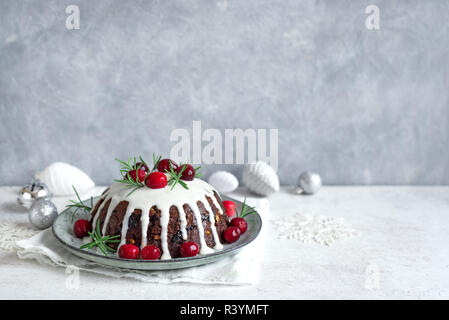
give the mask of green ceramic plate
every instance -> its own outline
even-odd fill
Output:
[[[67,250],[80,257],[97,263],[120,268],[143,270],[165,270],[185,268],[207,264],[236,253],[256,238],[261,230],[262,224],[261,218],[258,213],[250,215],[245,218],[248,225],[247,231],[241,236],[239,240],[231,244],[224,244],[223,250],[205,255],[198,255],[194,257],[182,258],[178,258],[167,260],[133,260],[123,259],[111,254],[107,256],[95,249],[86,250],[79,249],[83,243],[81,239],[75,237],[73,233],[72,209],[66,209],[54,221],[52,230],[55,236]],[[83,219],[90,219],[90,214],[83,212],[78,212],[74,220]],[[236,200],[224,196],[222,200],[231,200],[235,202],[240,211],[242,203]],[[96,197],[94,201],[99,200]]]

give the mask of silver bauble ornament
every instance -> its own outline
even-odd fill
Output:
[[[30,208],[32,204],[36,199],[44,197],[50,197],[51,195],[50,191],[46,185],[38,181],[35,181],[30,184],[27,185],[20,189],[19,194],[17,199],[18,203],[25,207]]]
[[[320,175],[316,173],[308,171],[304,171],[306,172],[301,173],[298,179],[297,188],[298,193],[310,194],[314,194],[315,193],[320,189],[322,185],[322,181]]]
[[[51,202],[49,198],[45,197],[44,198],[40,198],[34,201],[30,208],[28,215],[29,220],[32,225],[40,229],[45,229],[51,226],[58,214],[57,209],[53,203]]]

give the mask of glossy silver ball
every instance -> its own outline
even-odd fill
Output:
[[[36,181],[29,184],[20,189],[19,194],[17,199],[18,203],[25,207],[30,208],[34,201],[39,198],[46,197],[51,197],[51,193],[46,185],[38,181]]]
[[[44,197],[45,198],[40,198],[34,201],[30,208],[28,215],[29,220],[32,225],[39,229],[45,229],[51,226],[58,214],[57,209],[53,203],[48,198]]]
[[[301,193],[308,194],[313,194],[317,192],[321,187],[322,185],[322,181],[320,175],[316,173],[308,171],[305,171],[299,176],[297,186]]]

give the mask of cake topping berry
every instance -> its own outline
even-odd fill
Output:
[[[147,165],[143,162],[137,162],[134,168],[137,169],[139,169],[145,171],[146,173],[150,172],[150,170]]]
[[[182,244],[181,245],[179,249],[180,255],[183,257],[192,257],[197,255],[199,251],[199,249],[198,245],[194,242],[190,241],[191,242],[185,242]]]
[[[128,172],[129,175],[131,179],[137,182],[141,182],[144,181],[147,174],[146,171],[145,171],[141,169],[136,169]],[[138,176],[138,181],[137,179]]]
[[[256,212],[253,208],[249,207],[246,203],[246,197],[243,202],[242,207],[240,213],[235,209],[236,213],[236,217],[231,220],[231,226],[239,228],[241,234],[245,233],[247,229],[248,226],[246,221],[244,218],[249,215],[251,214],[255,214]]]
[[[172,169],[175,171],[177,171],[178,167],[177,163],[170,159],[163,159],[159,161],[157,165],[157,170],[164,173],[167,171],[170,171],[170,166],[174,168]]]
[[[232,243],[236,241],[240,238],[240,229],[237,227],[232,226],[225,229],[225,231],[223,233],[223,237],[227,243]]]
[[[148,245],[144,247],[141,252],[141,258],[145,260],[155,260],[160,258],[161,254],[160,249],[157,247],[152,245]]]
[[[222,202],[224,207],[226,211],[227,216],[230,217],[234,216],[236,212],[236,205],[233,201],[229,200],[226,200]]]
[[[240,217],[236,217],[232,219],[230,223],[231,226],[239,228],[241,234],[245,233],[247,229],[247,223],[245,219]]]
[[[119,249],[118,253],[120,258],[129,259],[138,259],[139,257],[139,249],[136,245],[130,244],[123,244]]]
[[[195,169],[192,165],[188,164],[184,164],[180,166],[177,171],[181,174],[181,179],[187,181],[192,181],[195,177]]]
[[[144,182],[146,177],[148,173],[142,169],[138,169],[136,157],[132,160],[128,158],[127,162],[116,159],[114,159],[120,163],[120,172],[122,176],[122,179],[117,179],[113,181],[121,183],[127,187],[131,189],[128,196],[137,190],[145,186]],[[143,157],[139,157],[141,163],[146,165],[147,169],[148,167],[142,158]]]
[[[147,186],[152,189],[156,189],[163,188],[166,186],[167,186],[167,178],[165,174],[161,172],[153,172],[149,174],[145,181],[146,186]]]
[[[76,237],[81,238],[88,236],[90,231],[92,231],[92,227],[90,222],[88,221],[90,220],[80,219],[76,221],[73,228],[74,233]]]

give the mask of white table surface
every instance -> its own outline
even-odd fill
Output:
[[[0,299],[76,299],[80,298],[101,299],[320,299],[449,299],[449,187],[324,187],[314,196],[293,195],[287,187],[280,192],[269,197],[271,210],[270,219],[279,219],[299,212],[343,218],[361,233],[357,236],[336,242],[329,247],[313,243],[304,244],[295,240],[278,240],[275,231],[268,221],[264,221],[267,232],[266,250],[262,262],[259,282],[255,285],[242,287],[215,285],[174,284],[168,285],[144,283],[128,279],[114,279],[82,271],[79,289],[71,289],[66,284],[68,276],[63,269],[40,264],[31,260],[19,260],[14,252],[0,251]],[[27,224],[26,210],[16,205],[17,187],[0,187],[0,222],[9,220]],[[59,199],[56,206],[61,207],[63,201]],[[236,194],[244,194],[243,189]]]

